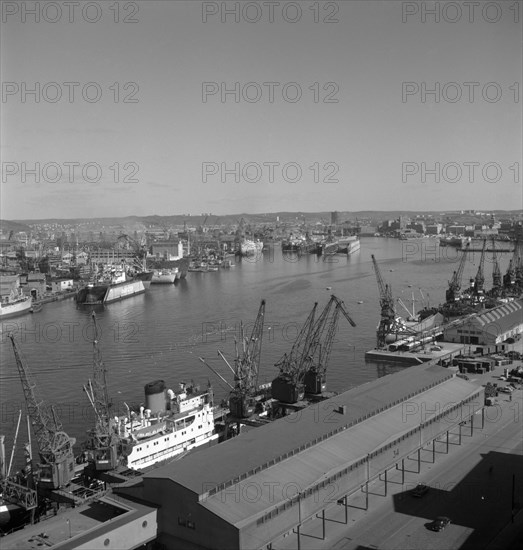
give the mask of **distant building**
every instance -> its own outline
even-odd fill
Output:
[[[57,278],[55,279],[51,279],[50,284],[51,282],[51,290],[53,293],[60,292],[70,289],[73,289],[73,278]]]
[[[46,279],[45,274],[41,273],[29,273],[26,279],[26,283],[23,289],[24,294],[31,295],[35,298],[39,298],[43,297],[46,293]]]
[[[361,226],[360,229],[359,235],[362,236],[373,236],[377,232],[377,228],[373,226]]]
[[[450,234],[459,235],[464,235],[465,231],[465,225],[448,225],[447,228],[446,232]]]
[[[451,342],[476,345],[496,345],[500,344],[507,339],[523,332],[523,301],[519,300],[515,300],[479,314],[452,325],[444,330],[444,341]]]
[[[425,231],[427,235],[437,235],[441,233],[443,225],[438,223],[439,224],[431,224],[426,226],[426,231]]]
[[[119,248],[117,249],[97,249],[90,252],[89,258],[91,263],[100,264],[98,263],[109,264],[119,264],[123,261],[128,261],[133,259],[135,255],[133,251]]]
[[[152,255],[158,259],[162,259],[171,261],[179,259],[183,257],[183,244],[181,240],[175,239],[177,240],[158,242],[152,244]]]

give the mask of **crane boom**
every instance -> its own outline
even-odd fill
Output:
[[[241,357],[237,355],[236,362],[236,375],[240,383],[241,389],[245,392],[252,392],[256,391],[258,384],[259,371],[263,333],[263,329],[266,301],[262,299],[253,329],[248,341],[243,334],[243,326],[242,329],[242,335],[243,353]]]
[[[56,489],[68,484],[74,476],[74,463],[73,446],[76,440],[70,437],[63,431],[62,426],[53,410],[38,399],[36,391],[36,384],[32,378],[27,365],[16,343],[13,335],[9,334],[25,398],[28,415],[31,421],[37,442],[41,462],[39,466],[40,472],[40,484],[49,488]]]
[[[327,328],[327,334],[319,349],[319,357],[317,370],[324,375],[326,374],[329,359],[338,325],[339,314],[342,313],[343,315],[352,327],[357,326],[346,310],[344,302],[340,300],[335,296],[333,295],[331,299],[336,303],[335,308]]]
[[[275,366],[279,367],[281,374],[290,376],[295,383],[297,380],[297,373],[300,365],[303,361],[308,351],[315,323],[314,322],[318,303],[316,302],[308,316],[293,345],[289,354],[285,354]]]
[[[84,388],[95,413],[95,426],[89,433],[90,437],[88,448],[91,452],[89,457],[96,471],[112,469],[116,467],[118,461],[117,444],[117,437],[112,425],[110,410],[111,405],[108,394],[106,376],[106,370],[99,347],[99,332],[95,312],[91,312],[94,326],[93,347],[93,377]]]
[[[492,236],[493,259],[493,271],[492,275],[493,281],[493,286],[495,290],[501,289],[502,284],[502,278],[498,260],[497,257],[495,245],[495,240]]]
[[[480,261],[474,281],[474,292],[476,295],[482,291],[484,284],[485,280],[484,273],[484,268],[486,248],[487,240],[484,238]]]
[[[449,286],[446,292],[446,299],[447,303],[453,303],[459,299],[459,292],[461,288],[461,283],[468,250],[470,246],[470,242],[468,242],[465,248],[462,252],[462,256],[457,270],[453,274],[451,281],[449,281]]]
[[[379,291],[381,312],[380,317],[380,321],[377,333],[377,341],[378,347],[382,346],[385,342],[386,335],[391,331],[395,323],[396,314],[391,287],[384,282],[382,275],[374,255],[371,256],[376,277]]]

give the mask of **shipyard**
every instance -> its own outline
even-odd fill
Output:
[[[0,545],[1,549],[161,550],[504,550],[523,546],[523,206],[520,84],[523,0],[480,2],[465,15],[460,3],[317,0],[286,2],[144,1],[55,2],[2,2],[1,36],[2,98],[0,109]]]
[[[427,478],[421,477],[427,462],[444,464],[468,436],[472,449],[481,444],[477,433],[495,429],[491,420],[514,399],[521,400],[523,378],[522,257],[519,224],[511,225],[505,241],[513,249],[506,257],[486,250],[492,235],[484,235],[481,258],[472,260],[467,245],[442,265],[436,291],[422,291],[423,280],[434,275],[434,266],[421,257],[423,238],[403,240],[401,230],[391,237],[361,235],[361,222],[345,223],[339,212],[331,212],[329,224],[324,217],[315,225],[304,221],[257,225],[240,218],[225,240],[226,225],[213,224],[206,232],[207,214],[195,228],[187,220],[169,244],[163,231],[133,237],[116,235],[108,252],[83,246],[84,276],[64,288],[77,299],[44,303],[37,316],[22,312],[2,323],[2,342],[18,372],[10,383],[22,382],[23,398],[5,410],[15,430],[11,456],[2,440],[4,540],[12,548],[38,547],[43,542],[56,547],[109,547],[222,548],[331,548],[333,533],[389,498],[407,498]],[[136,318],[118,327],[103,320],[115,308],[146,308],[156,294],[167,305],[172,295],[196,287],[204,290],[248,275],[254,269],[266,273],[257,307],[250,307],[246,318],[208,316],[186,341],[170,341],[169,352],[191,359],[190,378],[175,379],[164,370],[142,371],[143,396],[127,397],[114,384],[113,366],[103,357],[120,344],[141,344],[142,323]],[[87,348],[81,364],[91,364],[71,392],[76,403],[84,402],[79,415],[74,404],[60,401],[50,408],[33,369],[34,351],[40,347],[79,346]],[[300,315],[274,317],[274,305],[263,290],[275,269],[281,276],[297,266],[313,277],[330,273],[328,283],[318,278],[308,303],[301,298]],[[153,282],[161,273],[165,279],[136,293],[122,293],[118,300],[84,300],[85,289],[101,288],[101,297],[130,280]],[[373,365],[377,374],[355,384],[338,370],[345,363]],[[359,318],[370,304],[372,336],[358,352]],[[368,275],[347,287],[335,275],[365,266]],[[4,255],[6,289],[16,281],[16,261]],[[434,501],[446,494],[439,478],[426,486]],[[70,313],[57,323],[46,318],[49,306]],[[424,268],[415,280],[408,276],[412,263],[422,258]],[[44,296],[21,284],[16,292],[41,301]],[[59,253],[68,260],[81,254],[74,244]],[[27,406],[27,426],[41,426],[31,437],[21,420]],[[380,251],[380,242],[394,244],[392,255]],[[22,432],[33,442],[30,449],[17,441]],[[287,291],[297,298],[304,292],[300,285]],[[173,515],[179,519],[174,526],[165,520]],[[358,243],[354,251],[339,243]],[[323,241],[337,246],[328,252]],[[207,462],[214,466],[202,477]],[[343,437],[353,442],[344,448]],[[413,259],[413,242],[419,250]]]

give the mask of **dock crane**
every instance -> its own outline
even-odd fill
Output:
[[[513,254],[509,261],[509,264],[506,272],[503,278],[503,285],[508,291],[513,290],[515,285],[518,283],[523,287],[523,282],[522,278],[523,272],[522,243],[518,238],[515,243]]]
[[[70,437],[63,431],[62,426],[53,409],[37,398],[36,385],[32,378],[29,370],[18,348],[13,335],[9,334],[25,398],[27,410],[37,442],[40,461],[38,465],[39,474],[38,483],[38,489],[51,490],[59,489],[69,484],[75,475],[75,461],[73,453],[73,446],[76,442],[75,438]]]
[[[250,338],[246,338],[243,323],[240,328],[240,336],[241,354],[238,347],[239,342],[235,341],[236,353],[234,368],[219,349],[218,354],[224,361],[233,374],[235,386],[231,384],[213,368],[201,357],[199,359],[223,381],[231,390],[228,401],[229,409],[232,417],[236,419],[250,418],[255,411],[259,389],[258,383],[265,312],[266,301],[262,299]]]
[[[495,244],[495,240],[492,236],[493,263],[493,270],[492,274],[493,284],[492,293],[496,295],[500,293],[502,286],[502,277],[496,252]]]
[[[466,246],[465,250],[462,251],[462,256],[457,270],[453,272],[453,275],[451,281],[449,281],[449,286],[446,292],[446,303],[449,304],[459,301],[460,297],[461,283],[465,265],[468,250],[470,246],[470,241]]]
[[[99,335],[95,312],[91,312],[94,326],[93,349],[93,376],[83,388],[95,412],[95,427],[89,431],[89,439],[87,445],[90,469],[94,469],[94,473],[114,469],[118,463],[118,439],[112,424],[110,410],[111,406],[107,390],[106,371],[98,345]]]
[[[351,325],[356,326],[344,307],[344,303],[332,294],[331,298],[318,318],[314,320],[317,303],[314,307],[297,339],[289,357],[285,356],[280,363],[280,374],[272,383],[272,397],[284,403],[295,403],[303,398],[305,394],[314,395],[319,395],[326,390],[326,373],[333,342],[337,328],[340,311]]]
[[[140,243],[133,238],[126,234],[122,234],[117,237],[117,242],[120,246],[124,243],[133,250],[135,257],[135,267],[139,269],[143,269],[145,271],[146,267],[145,263],[147,254],[147,247],[145,241],[145,237]]]
[[[273,398],[283,402],[293,403],[302,399],[304,395],[304,383],[300,380],[301,366],[304,361],[309,348],[315,323],[315,317],[318,304],[317,301],[313,307],[301,329],[289,353],[284,355],[280,361],[274,365],[280,369],[280,374],[271,382],[271,394]]]
[[[251,416],[255,411],[256,402],[255,397],[258,391],[258,382],[265,311],[265,300],[262,299],[257,316],[250,338],[246,338],[244,332],[243,324],[241,324],[240,330],[241,348],[241,355],[238,351],[238,346],[236,342],[236,357],[234,363],[234,376],[235,386],[230,395],[229,400],[229,408],[232,416],[238,418],[246,418]],[[228,364],[227,360],[221,351],[217,351],[223,360]]]
[[[389,285],[384,282],[382,275],[374,255],[371,256],[378,286],[380,299],[381,315],[377,333],[377,346],[382,347],[385,343],[386,336],[393,330],[396,323],[396,313],[391,288]]]
[[[344,302],[332,295],[330,300],[321,316],[316,324],[310,343],[309,349],[303,365],[304,375],[305,394],[319,395],[326,390],[326,373],[333,342],[337,329],[339,315],[341,312],[353,328],[356,324],[347,312]],[[335,306],[331,314],[331,306]]]
[[[488,240],[484,239],[478,269],[475,277],[472,283],[473,290],[472,294],[477,301],[483,295],[485,278],[484,275],[484,268],[486,248],[487,241]]]

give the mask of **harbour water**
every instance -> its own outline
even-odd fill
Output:
[[[143,387],[148,382],[162,378],[173,390],[178,382],[193,380],[202,386],[211,380],[218,402],[227,395],[227,387],[197,359],[201,356],[232,383],[232,374],[217,353],[218,348],[230,359],[234,358],[234,338],[238,338],[242,320],[248,334],[252,328],[261,299],[267,300],[259,382],[268,382],[276,376],[275,362],[291,348],[301,324],[317,300],[320,312],[332,293],[343,300],[357,325],[354,329],[341,317],[327,372],[328,390],[340,392],[403,368],[396,365],[365,363],[364,353],[375,346],[377,325],[379,321],[379,297],[370,255],[375,254],[385,281],[391,284],[393,293],[409,307],[413,291],[417,309],[423,306],[420,290],[432,306],[443,302],[448,281],[457,267],[460,253],[451,247],[438,247],[437,239],[401,240],[380,238],[361,238],[361,250],[350,256],[338,255],[324,259],[312,256],[283,255],[279,246],[254,257],[236,260],[236,268],[210,273],[193,273],[176,285],[154,285],[144,294],[106,306],[94,306],[101,335],[100,344],[107,371],[108,389],[113,402],[114,415],[125,410],[124,402],[132,407],[144,402]],[[82,387],[92,375],[92,307],[77,307],[72,300],[46,304],[40,313],[4,321],[1,325],[0,432],[6,436],[6,450],[11,450],[19,409],[25,410],[25,403],[8,333],[13,333],[38,384],[37,391],[41,398],[56,407],[67,433],[82,443],[87,428],[93,424],[94,415]],[[463,279],[463,288],[477,271],[480,255],[476,253],[467,258]],[[17,463],[20,468],[23,444],[28,440],[24,421],[18,438]],[[485,287],[491,288],[492,258],[490,253],[485,260]],[[503,274],[511,254],[501,254],[500,264]],[[404,310],[398,305],[398,313],[405,314]]]

